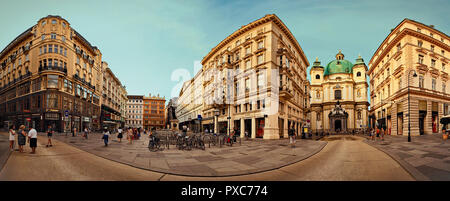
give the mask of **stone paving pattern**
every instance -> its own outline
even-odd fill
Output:
[[[319,152],[328,142],[308,139],[297,139],[296,147],[290,147],[288,139],[272,140],[253,139],[248,141],[242,140],[241,145],[234,143],[232,147],[228,146],[219,147],[211,145],[210,149],[206,143],[206,150],[193,149],[191,151],[179,150],[173,145],[161,151],[153,152],[148,150],[148,138],[146,135],[135,141],[130,145],[125,137],[120,144],[117,140],[117,134],[111,135],[109,146],[105,147],[100,133],[89,134],[88,140],[82,139],[81,136],[72,137],[71,134],[55,134],[54,139],[76,147],[80,149],[104,158],[136,167],[148,170],[164,173],[187,176],[231,176],[242,175],[261,172],[275,169],[289,165],[305,159]],[[40,136],[44,137],[45,133],[39,133]],[[56,140],[55,147],[59,143]]]
[[[406,169],[416,180],[423,181],[450,181],[450,140],[442,140],[442,135],[438,134],[431,134],[433,135],[411,136],[411,142],[407,142],[407,136],[386,136],[384,141],[377,140],[375,141],[368,139],[365,142],[383,151],[392,157]]]

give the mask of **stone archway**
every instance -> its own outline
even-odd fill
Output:
[[[328,115],[330,120],[330,130],[336,132],[346,131],[347,129],[347,123],[348,113],[343,109],[338,101],[335,107]]]

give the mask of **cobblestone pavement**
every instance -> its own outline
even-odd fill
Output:
[[[144,136],[130,144],[125,138],[119,144],[116,134],[112,135],[109,145],[105,147],[100,133],[90,134],[87,141],[80,136],[72,137],[71,134],[55,134],[53,139],[58,140],[54,142],[54,147],[58,145],[59,141],[63,142],[98,156],[135,167],[162,173],[167,173],[175,175],[192,176],[231,176],[242,175],[261,172],[275,169],[289,165],[305,159],[319,152],[328,143],[323,141],[307,140],[303,140],[297,139],[296,147],[290,147],[288,139],[270,140],[255,139],[246,141],[243,140],[241,145],[235,143],[232,147],[226,146],[220,148],[212,145],[209,149],[207,143],[205,151],[196,149],[189,151],[178,150],[174,145],[161,151],[153,152],[149,151],[148,146],[148,137]],[[44,137],[45,133],[39,133],[40,136]]]
[[[369,139],[365,140],[365,142],[383,151],[389,155],[404,167],[416,180],[423,181],[450,181],[450,140],[443,141],[442,136],[443,135],[433,134],[432,135],[412,136],[411,142],[407,142],[407,136],[386,136],[384,141],[377,140],[376,142]]]

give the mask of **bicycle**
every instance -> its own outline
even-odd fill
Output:
[[[148,145],[149,150],[154,152],[160,150],[164,150],[162,149],[161,148],[161,144],[160,139],[155,136],[153,136],[150,138],[149,147]]]

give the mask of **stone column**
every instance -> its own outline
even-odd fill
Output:
[[[432,101],[428,101],[427,99],[427,111],[424,122],[424,133],[427,134],[432,134]]]
[[[216,116],[214,116],[214,133],[218,133],[218,117]]]
[[[245,137],[245,127],[244,122],[245,124],[244,118],[241,118],[240,121],[240,137],[243,138]]]
[[[252,129],[251,134],[251,138],[255,138],[256,136],[256,119],[253,117],[251,120],[251,126],[252,128],[251,131]]]

